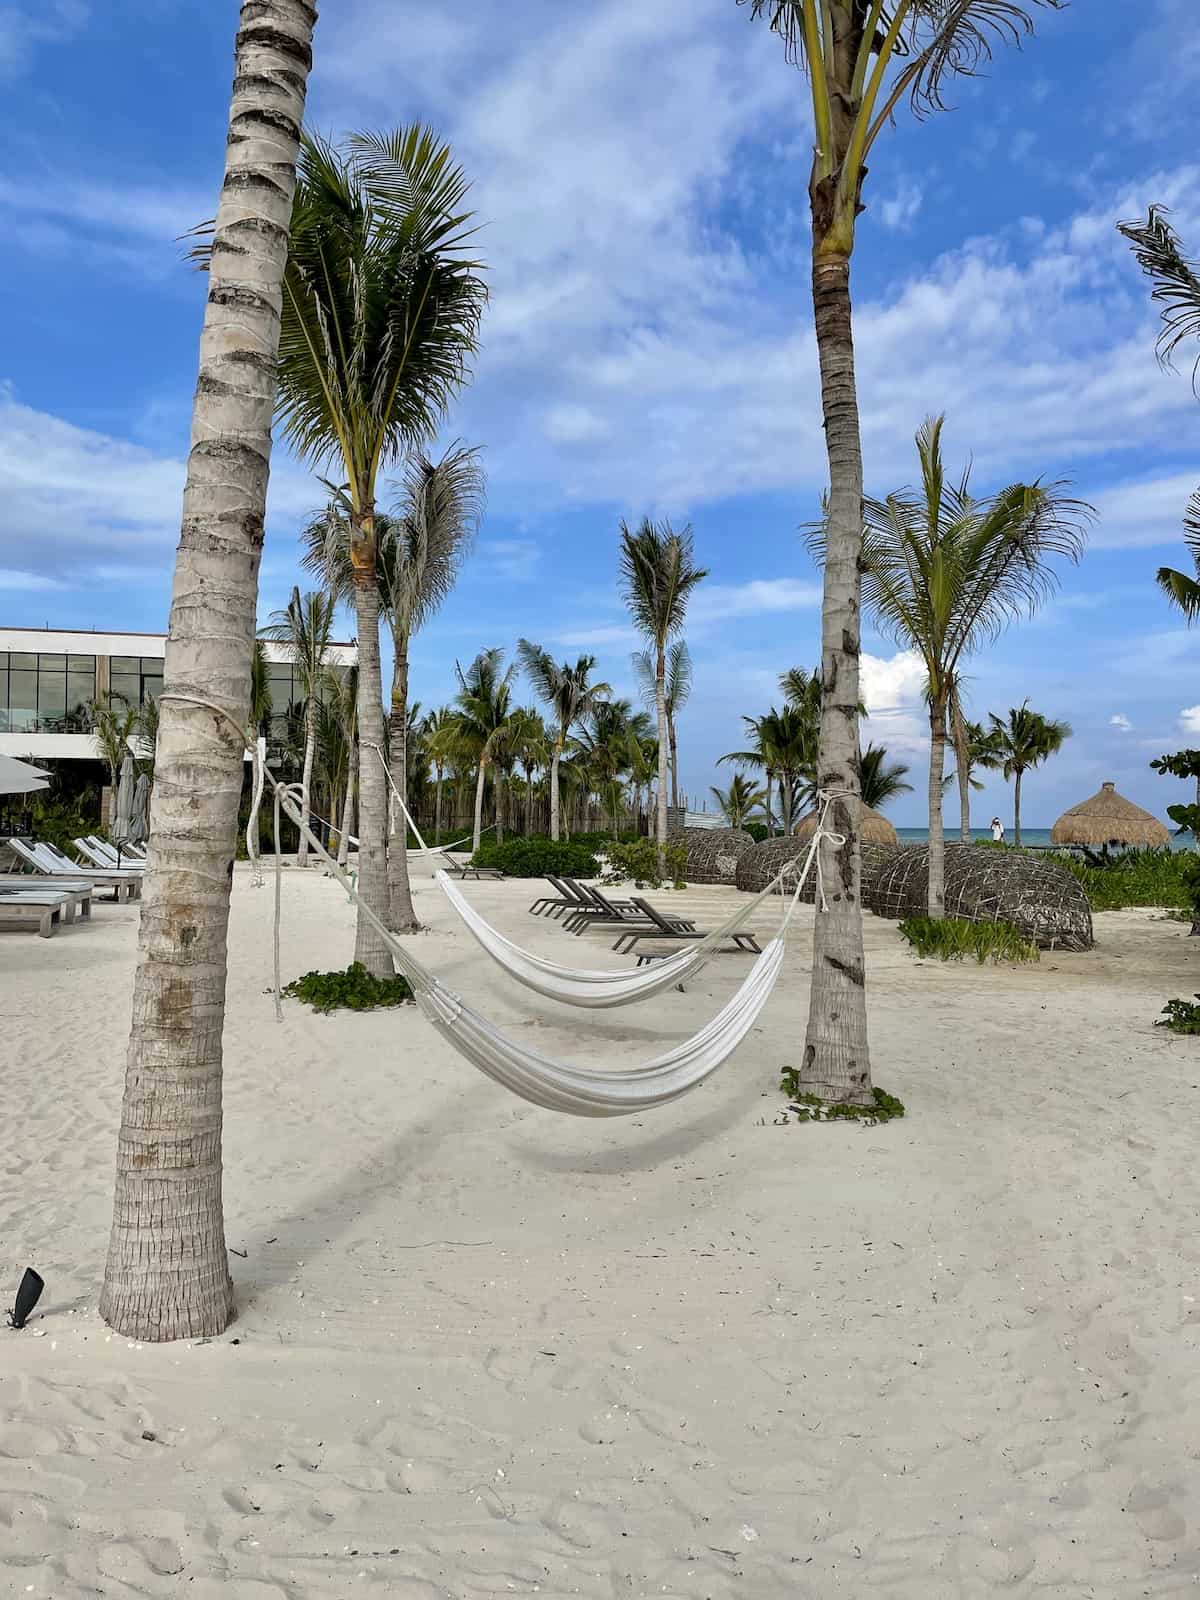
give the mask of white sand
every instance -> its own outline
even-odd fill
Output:
[[[292,1002],[278,1027],[268,997],[270,896],[239,871],[235,888],[226,1059],[226,1213],[240,1317],[223,1339],[203,1346],[131,1347],[97,1320],[138,910],[108,905],[52,941],[2,935],[0,1270],[4,1302],[27,1262],[48,1280],[40,1317],[21,1335],[0,1330],[0,1594],[255,1600],[351,1595],[669,1597],[882,1596],[935,1600],[1003,1594],[1112,1599],[1193,1593],[1200,1580],[1200,1289],[1196,1147],[1200,1044],[1150,1027],[1165,998],[1194,991],[1200,952],[1179,926],[1143,912],[1100,917],[1098,951],[1013,971],[914,964],[891,924],[868,920],[875,1079],[907,1102],[909,1118],[885,1128],[773,1126],[778,1068],[797,1054],[807,997],[807,918],[764,1022],[715,1080],[681,1103],[630,1121],[576,1122],[523,1105],[461,1064],[414,1012],[316,1018]],[[433,927],[420,952],[507,1027],[534,1030],[542,1048],[581,1060],[641,1058],[699,1025],[744,973],[747,957],[721,956],[687,994],[604,1014],[581,1014],[525,994],[473,947],[430,882],[416,902]],[[349,960],[353,915],[330,879],[288,874],[285,975]],[[468,885],[490,916],[536,948],[564,952],[564,934],[527,916],[534,885]],[[685,899],[716,917],[729,895],[697,888]],[[582,964],[601,964],[595,933],[569,945]]]

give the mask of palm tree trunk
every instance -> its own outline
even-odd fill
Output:
[[[1014,774],[1014,845],[1019,848],[1021,844],[1021,793],[1022,769],[1016,768]]]
[[[353,739],[350,744],[346,790],[342,814],[341,833],[337,857],[339,865],[346,867],[349,851],[349,837],[354,827],[354,795],[358,775],[359,755],[357,739]]]
[[[222,1197],[222,1047],[227,961],[227,930],[243,769],[259,568],[270,457],[281,286],[316,12],[307,0],[245,0],[240,16],[223,189],[216,220],[166,655],[151,826],[118,1148],[112,1228],[99,1312],[122,1336],[148,1341],[218,1336],[235,1308],[224,1235]],[[225,708],[232,725],[191,700],[191,695]]]
[[[309,696],[305,712],[305,748],[302,775],[301,813],[306,827],[310,825],[311,809],[311,785],[317,737],[317,697],[313,694]],[[308,841],[302,828],[297,853],[297,866],[306,867],[308,851]]]
[[[359,657],[357,718],[360,740],[358,897],[386,926],[390,911],[386,853],[387,787],[382,762],[384,727],[379,639],[379,593],[374,567],[374,516],[369,512],[361,518],[362,534],[356,539],[352,530],[351,555],[354,560],[354,591]],[[392,958],[377,928],[359,911],[354,959],[377,978],[393,976]]]
[[[678,783],[678,763],[675,722],[673,715],[668,715],[668,731],[670,755],[671,790],[671,805],[677,812],[680,806]]]
[[[440,765],[435,768],[436,777],[435,786],[435,844],[440,844],[442,809],[443,773]]]
[[[945,848],[942,807],[944,763],[946,739],[946,706],[944,700],[934,699],[930,711],[931,744],[928,787],[928,890],[927,907],[929,917],[936,920],[944,918]]]
[[[665,852],[668,829],[667,796],[669,739],[666,709],[665,686],[665,648],[660,644],[657,649],[656,674],[656,698],[658,741],[658,781],[656,838],[657,842],[658,870],[660,877],[666,878]]]
[[[960,811],[960,837],[962,843],[969,843],[971,838],[970,821],[970,787],[971,767],[969,741],[958,690],[956,683],[949,706],[950,736],[955,754],[956,780],[959,793]]]
[[[494,805],[497,843],[504,843],[504,827],[505,775],[500,766],[496,765],[493,772]]]
[[[848,255],[814,251],[813,300],[830,482],[828,524],[823,579],[822,638],[822,702],[818,759],[818,789],[831,796],[830,831],[846,840],[841,846],[822,839],[820,853],[828,910],[816,914],[808,1026],[800,1074],[800,1089],[828,1101],[868,1105],[873,1102],[867,1027],[860,881],[858,727],[863,483],[861,444],[855,379]]]
[[[526,794],[525,823],[525,837],[531,837],[533,829],[533,807],[534,801],[533,778],[533,769],[527,769],[526,774],[527,789]]]
[[[767,832],[768,837],[773,836],[774,832],[772,810],[773,772],[768,768],[766,772],[766,810]]]
[[[477,852],[480,848],[486,772],[486,758],[481,756],[477,774],[474,809],[473,840],[473,853]]]
[[[560,807],[559,768],[566,730],[564,729],[556,741],[552,756],[550,774],[550,838],[557,842],[560,834]]]
[[[408,684],[409,677],[408,638],[398,630],[394,635],[394,660],[389,722],[390,726],[389,751],[392,779],[408,804],[409,799],[407,737]],[[417,931],[419,923],[413,906],[407,859],[408,820],[398,804],[396,810],[401,813],[390,836],[387,863],[390,905],[389,927],[395,932],[408,933]]]

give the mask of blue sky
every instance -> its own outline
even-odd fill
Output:
[[[318,28],[309,122],[329,133],[428,118],[446,135],[472,176],[492,294],[476,374],[445,432],[484,447],[489,513],[459,590],[414,646],[413,693],[427,705],[449,698],[453,659],[527,635],[566,655],[592,649],[607,679],[629,691],[630,637],[614,582],[618,518],[650,513],[692,523],[708,578],[693,606],[694,697],[681,722],[681,775],[694,796],[729,776],[714,757],[741,742],[740,715],[767,709],[781,669],[818,659],[819,586],[796,530],[815,510],[825,475],[808,292],[805,88],[774,41],[729,0],[658,6],[603,0],[576,9],[546,0],[462,0],[452,8],[405,0],[330,0]],[[1188,494],[1200,481],[1200,410],[1185,372],[1164,376],[1154,361],[1155,314],[1114,222],[1162,201],[1200,254],[1200,165],[1193,156],[1200,50],[1186,0],[1149,0],[1135,8],[1076,1],[1020,53],[1000,54],[987,80],[959,85],[954,110],[917,127],[905,120],[875,147],[855,263],[856,332],[868,486],[881,493],[911,480],[914,432],[927,412],[945,410],[949,460],[973,458],[978,489],[1020,477],[1066,477],[1101,513],[1086,557],[1052,605],[969,665],[975,715],[1021,702],[1073,723],[1074,738],[1026,787],[1026,821],[1043,824],[1107,779],[1160,814],[1183,788],[1147,771],[1153,755],[1200,740],[1197,642],[1157,598],[1153,569],[1186,560],[1177,528]],[[165,625],[203,294],[175,239],[215,209],[237,8],[232,0],[5,0],[0,6],[0,213],[6,244],[0,275],[0,623],[157,629]],[[921,822],[924,750],[919,669],[891,640],[866,636],[867,736],[912,762],[916,791],[891,809],[898,824]],[[297,576],[295,531],[321,492],[280,441],[276,451],[260,614],[283,602]],[[977,822],[1011,810],[1011,795],[996,781],[977,800]]]

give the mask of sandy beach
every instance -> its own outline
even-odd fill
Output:
[[[1200,1580],[1200,1479],[1194,1419],[1200,1400],[1200,1186],[1194,1156],[1200,1044],[1151,1027],[1166,998],[1198,988],[1186,927],[1145,911],[1098,916],[1098,949],[1015,970],[915,963],[891,923],[866,919],[875,1081],[906,1101],[908,1118],[883,1128],[777,1126],[779,1068],[797,1057],[807,1007],[808,909],[762,1023],[715,1079],[676,1105],[630,1120],[580,1123],[529,1107],[473,1073],[412,1010],[319,1018],[292,1001],[278,1025],[271,1004],[270,897],[239,867],[234,892],[226,1049],[226,1221],[240,1314],[226,1336],[205,1345],[134,1346],[98,1321],[138,908],[107,904],[56,938],[4,937],[0,1253],[5,1305],[25,1264],[36,1264],[48,1284],[37,1319],[21,1334],[0,1331],[0,1594],[286,1600],[348,1595],[475,1600],[509,1593],[591,1597],[864,1596],[949,1600],[1007,1594],[1113,1600],[1192,1593]],[[417,882],[422,956],[496,1020],[565,1058],[625,1065],[692,1031],[730,995],[749,958],[723,954],[688,989],[642,1006],[585,1015],[526,994],[481,954],[428,877]],[[284,978],[351,959],[354,916],[343,892],[320,873],[289,871],[284,887]],[[487,916],[532,948],[589,966],[616,960],[596,933],[575,941],[525,912],[537,884],[468,884]],[[705,919],[722,915],[734,892],[697,887],[678,897]]]

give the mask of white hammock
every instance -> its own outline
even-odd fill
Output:
[[[723,924],[682,951],[635,970],[578,969],[558,964],[536,955],[513,942],[486,921],[444,873],[435,874],[440,887],[479,945],[518,982],[543,996],[579,1007],[600,1009],[625,1005],[646,999],[678,984],[685,977],[696,973],[716,947],[739,930],[766,897],[774,893],[781,878],[795,868],[790,862],[765,889],[737,909]],[[805,880],[813,854],[811,847],[800,876],[801,885]]]
[[[411,827],[419,842],[419,849],[406,848],[406,854],[410,856],[428,856],[445,855],[471,840],[471,835],[445,845],[428,846],[423,839],[418,826],[411,814],[401,793],[394,780],[387,762],[380,747],[374,744],[368,744],[363,747],[375,751],[392,792],[404,815],[407,825]],[[483,832],[491,832],[490,827]]]
[[[457,1052],[492,1079],[533,1104],[572,1115],[594,1117],[630,1114],[672,1101],[700,1085],[726,1061],[756,1021],[778,977],[784,953],[783,937],[798,899],[798,889],[785,913],[779,936],[765,947],[736,993],[696,1036],[633,1068],[602,1070],[570,1066],[515,1043],[433,976],[358,896],[351,879],[304,823],[294,796],[267,769],[264,773],[274,792],[277,818],[281,806],[305,834],[384,941],[425,1015]],[[276,825],[275,947],[276,1005],[279,997],[279,899],[282,876]],[[162,698],[203,706],[242,731],[228,710],[197,697],[167,692]]]

